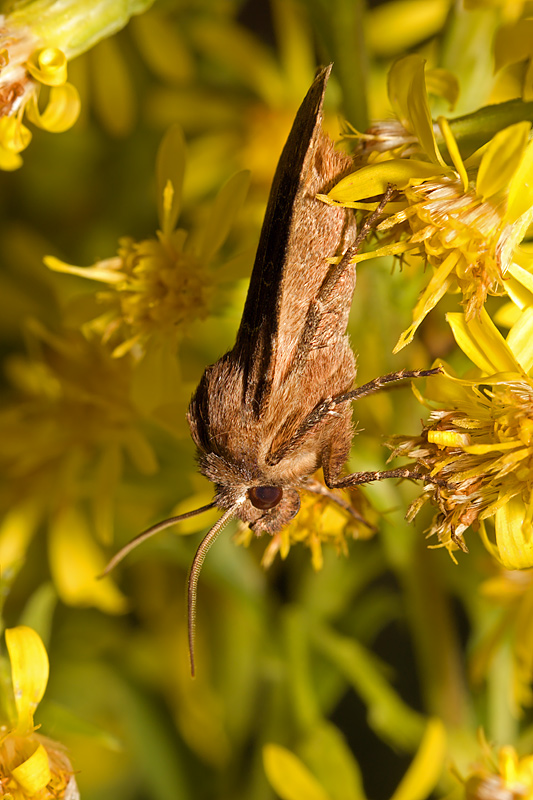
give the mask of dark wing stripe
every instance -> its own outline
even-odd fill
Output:
[[[278,328],[280,296],[288,242],[296,197],[301,185],[301,172],[316,129],[321,125],[324,94],[331,69],[330,65],[319,72],[300,107],[279,161],[272,185],[244,310],[233,354],[237,359],[243,371],[243,401],[251,404],[257,416],[268,392],[265,376],[270,373],[270,361],[274,352],[273,343]]]

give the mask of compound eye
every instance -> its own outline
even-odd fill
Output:
[[[283,491],[281,487],[273,486],[255,486],[248,490],[248,496],[253,506],[263,510],[272,508],[279,504],[283,495]]]

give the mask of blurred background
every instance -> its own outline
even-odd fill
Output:
[[[462,89],[455,108],[436,100],[436,113],[466,114],[488,103],[519,97],[525,62],[495,74],[492,44],[499,30],[527,17],[527,3],[435,0],[197,0],[158,0],[121,30],[68,63],[68,78],[81,95],[81,116],[70,130],[57,134],[35,129],[20,169],[0,173],[0,348],[3,362],[0,425],[1,512],[0,553],[4,628],[26,623],[40,632],[50,657],[50,680],[36,718],[43,732],[67,747],[83,800],[266,800],[297,795],[276,792],[263,767],[263,746],[274,743],[293,751],[319,780],[324,793],[299,797],[385,800],[392,795],[412,761],[429,718],[441,718],[449,732],[449,751],[437,795],[466,792],[448,766],[462,773],[482,755],[476,735],[482,727],[490,741],[527,750],[532,740],[528,664],[518,703],[513,643],[517,609],[522,608],[522,643],[527,640],[529,572],[511,582],[473,535],[456,566],[443,549],[429,549],[424,535],[432,514],[423,510],[412,525],[404,521],[405,510],[418,491],[412,484],[382,483],[352,493],[380,529],[374,537],[338,533],[347,521],[322,519],[328,508],[313,508],[305,523],[324,531],[323,568],[315,571],[305,542],[265,570],[260,563],[268,542],[254,538],[246,548],[233,541],[234,523],[210,552],[200,579],[197,640],[197,678],[190,679],[187,648],[185,586],[194,550],[216,515],[201,516],[156,537],[129,556],[108,580],[94,579],[113,552],[157,520],[210,502],[213,487],[198,473],[185,416],[189,398],[205,368],[233,346],[273,172],[296,111],[319,65],[334,62],[325,108],[325,127],[337,140],[347,121],[360,132],[373,120],[390,118],[386,73],[396,58],[412,51],[424,55],[429,65],[453,71]],[[179,172],[186,157],[178,226],[201,243],[223,185],[242,169],[251,176],[229,186],[238,193],[221,247],[199,269],[206,291],[172,326],[148,332],[142,364],[136,360],[136,342],[124,355],[111,352],[112,284],[50,270],[42,261],[47,255],[83,268],[130,253],[169,257],[169,238],[158,239],[162,187],[155,164],[164,135],[177,122],[162,172]],[[350,324],[360,383],[398,368],[428,368],[437,356],[463,366],[443,314],[459,305],[452,295],[425,321],[412,345],[394,357],[391,352],[425,281],[424,271],[377,259],[360,264]],[[425,411],[407,387],[361,401],[353,411],[356,428],[350,468],[381,469],[389,453],[382,443],[393,434],[418,434]],[[189,280],[195,261],[185,258],[181,269]]]

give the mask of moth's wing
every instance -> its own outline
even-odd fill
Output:
[[[299,109],[276,170],[241,323],[234,348],[206,370],[191,401],[188,416],[192,436],[199,449],[201,469],[218,485],[248,485],[258,480],[275,483],[311,473],[317,467],[323,441],[302,449],[307,466],[285,475],[270,473],[265,467],[267,456],[288,441],[320,400],[350,389],[355,377],[354,357],[345,332],[355,281],[355,266],[349,265],[326,300],[319,292],[332,268],[329,257],[342,254],[355,238],[354,214],[319,201],[316,194],[326,192],[353,167],[351,158],[336,151],[332,141],[322,132],[322,105],[330,67],[321,70]],[[339,416],[328,419],[328,432],[337,418],[339,430],[333,431],[334,439],[344,441],[350,424],[349,406]],[[345,459],[350,435],[339,458]],[[219,458],[216,469],[212,464],[215,457]],[[314,325],[307,324],[314,314]]]
[[[322,108],[325,91],[332,65],[320,71],[300,106],[276,170],[267,207],[242,319],[232,354],[242,369],[243,402],[257,419],[269,403],[273,391],[278,391],[289,373],[310,308],[330,267],[328,259],[343,250],[346,231],[346,214],[344,210],[331,207],[316,199],[316,194],[327,191],[351,166],[351,159],[335,150],[333,144],[322,130]],[[352,269],[353,280],[348,288],[349,298],[345,305],[349,309],[355,273]],[[344,334],[347,319],[342,318],[340,335]]]

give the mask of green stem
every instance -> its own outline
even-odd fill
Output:
[[[408,607],[408,613],[413,633],[413,639],[419,664],[419,673],[425,708],[430,715],[439,716],[448,727],[459,727],[467,724],[470,716],[470,707],[465,679],[460,646],[451,611],[449,600],[443,588],[437,554],[428,550],[424,542],[416,542],[406,572],[399,578],[403,580]]]
[[[524,102],[518,98],[503,103],[485,106],[470,114],[448,120],[452,132],[459,146],[463,158],[467,157],[478,148],[485,144],[499,131],[518,122],[525,121],[533,122],[533,102]],[[439,132],[435,132],[438,145],[444,144]]]
[[[283,628],[285,647],[287,654],[289,693],[296,722],[299,729],[306,732],[319,722],[322,718],[317,701],[316,693],[313,688],[310,672],[308,627],[305,616],[299,608],[292,606],[286,609],[283,615]]]

